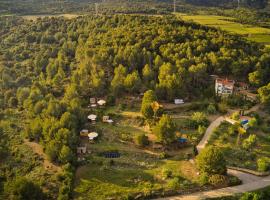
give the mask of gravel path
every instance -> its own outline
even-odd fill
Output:
[[[262,188],[264,188],[270,185],[270,176],[268,176],[260,179],[255,181],[251,180],[249,181],[253,181],[242,185],[231,187],[224,188],[210,191],[201,192],[195,193],[188,195],[180,196],[182,195],[171,197],[155,199],[158,200],[202,200],[206,198],[213,198],[225,196],[230,196],[234,194],[237,194],[252,191]]]
[[[221,123],[221,122],[225,120],[225,117],[222,116],[218,118],[210,124],[210,125],[207,129],[204,135],[204,136],[200,142],[197,146],[197,149],[199,153],[205,146],[206,146],[211,135],[215,128],[217,128]]]

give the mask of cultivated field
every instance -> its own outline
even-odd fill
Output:
[[[216,27],[229,32],[242,35],[246,37],[249,40],[265,44],[270,47],[270,29],[248,25],[241,24],[236,22],[233,22],[233,18],[229,17],[220,16],[208,15],[190,15],[180,14],[180,16],[183,20],[196,22],[204,25]]]

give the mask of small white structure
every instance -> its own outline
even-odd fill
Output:
[[[237,121],[228,117],[225,117],[225,121],[226,121],[231,124],[233,125],[237,123]]]
[[[108,123],[113,123],[114,121],[112,119],[111,120],[109,116],[103,116],[103,122]]]
[[[97,104],[91,104],[90,107],[93,108],[97,107]]]
[[[175,99],[174,102],[176,105],[184,104],[184,100],[182,99]]]
[[[77,147],[77,154],[85,154],[87,152],[87,148],[85,147]]]
[[[215,87],[215,91],[217,95],[229,95],[233,94],[235,81],[233,80],[231,80],[218,78],[216,80]]]
[[[95,121],[96,121],[97,115],[91,114],[88,116],[88,119],[92,121],[92,122]]]
[[[91,141],[98,137],[98,133],[94,132],[92,132],[88,134],[89,140],[91,140]]]
[[[106,101],[104,100],[100,100],[96,103],[100,106],[104,106],[106,103]]]
[[[88,130],[86,129],[84,129],[80,131],[80,136],[85,137],[89,136],[88,135]]]
[[[90,104],[96,104],[96,98],[90,98]]]
[[[115,122],[114,121],[110,119],[106,121],[111,124],[111,123]]]

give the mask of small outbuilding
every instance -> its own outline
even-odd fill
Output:
[[[87,148],[85,147],[77,147],[77,154],[85,154],[87,152]]]
[[[103,122],[108,123],[113,123],[114,121],[112,119],[111,120],[109,116],[103,116]]]
[[[176,105],[184,104],[184,100],[182,99],[175,99],[174,102]]]
[[[96,98],[90,98],[90,104],[96,104],[97,102],[96,103]]]
[[[87,137],[89,132],[88,131],[87,129],[84,129],[80,131],[80,136],[83,137]]]
[[[100,106],[102,106],[106,105],[106,101],[101,99],[102,100],[100,100],[96,103]]]

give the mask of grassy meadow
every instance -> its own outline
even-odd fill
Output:
[[[264,44],[268,46],[270,46],[270,29],[250,25],[246,25],[238,23],[233,21],[233,18],[229,17],[222,16],[208,15],[193,15],[179,14],[179,15],[183,20],[187,21],[191,21],[204,25],[215,27],[227,31],[231,33],[238,34],[244,36],[249,40]]]
[[[109,198],[119,199],[140,198],[146,198],[154,196],[161,196],[170,194],[181,193],[185,191],[196,191],[207,188],[212,186],[206,186],[202,187],[199,182],[199,176],[194,162],[188,160],[193,153],[193,149],[192,145],[187,145],[180,148],[175,148],[164,150],[154,148],[153,143],[155,136],[148,127],[143,125],[140,110],[140,103],[136,103],[125,106],[114,106],[103,109],[101,113],[111,116],[115,123],[111,124],[104,123],[99,120],[95,125],[86,123],[85,128],[96,131],[101,135],[95,143],[88,144],[88,148],[92,152],[85,157],[86,159],[78,168],[76,172],[74,196],[77,200],[88,199],[92,199],[101,200]],[[193,110],[190,110],[191,105],[187,104],[176,109],[171,110],[166,109],[169,105],[165,105],[165,111],[171,114],[178,128],[181,133],[188,136],[190,142],[194,143],[201,137],[196,130],[188,127],[187,119],[191,116]],[[150,145],[146,147],[139,147],[135,145],[133,139],[138,134],[143,134],[147,135],[150,141]],[[115,151],[119,152],[121,156],[113,159],[104,157],[102,153],[108,151]]]

